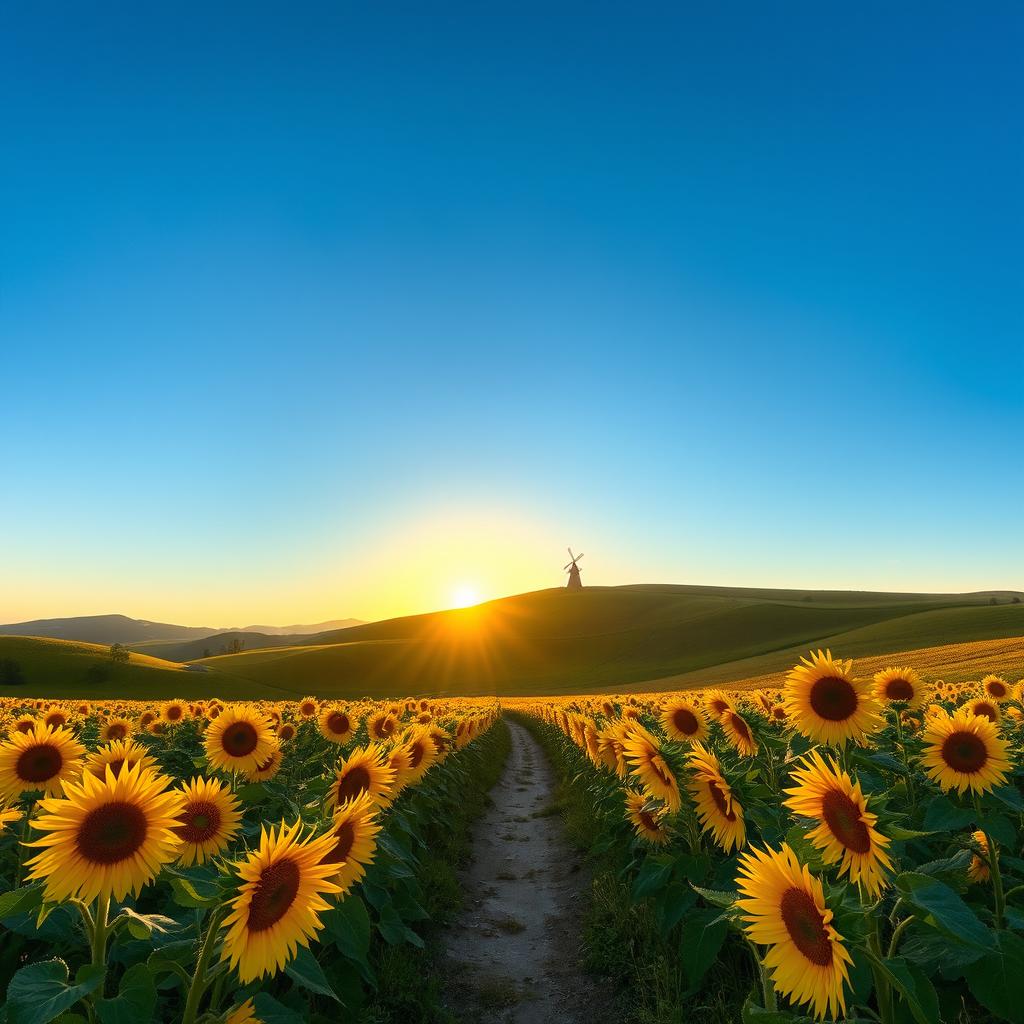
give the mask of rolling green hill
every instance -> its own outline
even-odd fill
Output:
[[[424,694],[552,694],[609,690],[675,689],[760,676],[787,668],[810,647],[829,646],[844,656],[878,655],[947,644],[1024,636],[1024,606],[1014,592],[988,592],[963,595],[764,590],[660,585],[589,588],[575,593],[560,589],[513,596],[471,608],[386,620],[300,638],[299,642],[201,659],[188,666],[137,654],[123,670],[110,665],[106,650],[75,643],[57,652],[52,641],[0,637],[0,656],[26,661],[27,690],[45,695],[165,697],[207,696],[289,698],[311,693],[343,697]],[[114,672],[99,682],[88,674],[97,661]],[[18,641],[29,646],[8,654]]]
[[[42,637],[0,636],[0,662],[15,662],[24,681],[21,685],[0,687],[0,696],[15,696],[101,699],[108,697],[128,697],[138,699],[159,699],[175,697],[190,699],[220,695],[230,698],[256,698],[279,699],[291,696],[271,686],[220,674],[214,670],[195,670],[181,664],[132,653],[128,664],[113,664],[106,646]]]
[[[1024,605],[1010,603],[1017,594],[1007,592],[960,595],[927,595],[753,590],[673,586],[632,586],[613,588],[587,588],[578,594],[559,589],[515,596],[468,609],[384,621],[344,630],[344,643],[330,633],[307,639],[303,644],[212,658],[201,662],[221,674],[290,690],[342,696],[426,694],[561,693],[660,686],[667,688],[749,676],[786,667],[810,646],[829,645],[851,655],[936,646],[953,641],[1024,635]]]

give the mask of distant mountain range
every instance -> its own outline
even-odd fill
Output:
[[[246,646],[262,646],[254,641],[263,637],[304,636],[361,625],[362,621],[354,618],[331,620],[314,624],[300,624],[285,626],[254,625],[241,628],[194,627],[132,618],[119,614],[33,620],[24,622],[0,625],[0,635],[35,636],[107,645],[117,643],[134,646],[157,642],[163,643],[201,641],[207,638],[242,636],[247,640]],[[213,643],[210,648],[218,652],[221,644]]]

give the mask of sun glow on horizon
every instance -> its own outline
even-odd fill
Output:
[[[451,608],[465,608],[479,604],[482,600],[482,596],[477,588],[471,584],[464,583],[456,586],[453,590],[451,595],[450,604]]]

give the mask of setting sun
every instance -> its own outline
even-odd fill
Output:
[[[454,589],[451,596],[451,606],[455,608],[464,608],[480,603],[481,597],[479,592],[474,586],[467,584],[461,584]]]

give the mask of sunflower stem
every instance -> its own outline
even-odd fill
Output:
[[[916,806],[912,775],[908,759],[902,721],[902,711],[897,707],[894,712],[897,736],[905,769],[905,779],[910,806],[912,812]]]
[[[763,959],[756,944],[748,938],[745,938],[757,965],[761,984],[764,1009],[768,1011],[777,1011],[777,1000],[774,985],[769,973],[764,964]]]
[[[891,937],[887,955],[887,959],[894,956],[898,943],[904,932],[913,920],[912,915],[900,922],[895,928]]]
[[[31,800],[24,813],[24,817],[18,849],[18,856],[15,880],[15,888],[19,888],[22,884],[24,867],[25,852],[28,847],[28,842],[30,834],[30,819],[35,807],[35,800]]]
[[[223,910],[219,909],[213,912],[207,929],[194,975],[189,990],[183,1017],[182,1024],[195,1024],[200,1002],[207,986],[206,977],[207,968],[215,947],[222,916]]]
[[[109,934],[108,921],[110,899],[110,893],[97,897],[93,926],[91,947],[92,953],[92,965],[104,969],[104,980],[93,994],[93,998],[102,998],[104,993],[106,968],[107,944]]]
[[[998,853],[998,845],[994,838],[984,827],[979,795],[975,792],[973,796],[973,800],[979,825],[986,839],[989,866],[993,890],[995,928],[1000,931],[1003,927],[1005,907],[1005,898]]]
[[[868,947],[874,955],[872,959],[872,970],[880,1020],[885,1024],[891,1024],[893,1017],[892,994],[889,982],[880,965],[882,957],[881,946],[880,915],[874,914],[867,914],[872,923],[872,927],[868,934]],[[894,934],[894,940],[898,937]]]

